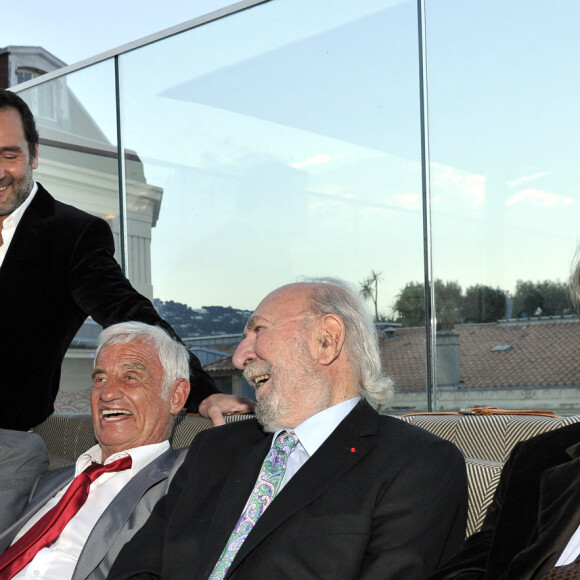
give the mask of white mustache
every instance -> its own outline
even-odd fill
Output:
[[[265,374],[271,374],[271,366],[267,363],[249,363],[245,368],[243,372],[243,377],[252,385],[252,377],[254,377]]]

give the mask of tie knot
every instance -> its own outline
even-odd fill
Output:
[[[290,432],[282,431],[277,437],[275,442],[274,447],[278,453],[283,454],[287,456],[291,454],[295,447],[298,441],[296,434]]]
[[[105,473],[122,471],[130,468],[132,464],[132,460],[130,456],[124,456],[124,457],[105,465],[94,462],[81,473],[87,476],[93,483],[101,474]]]

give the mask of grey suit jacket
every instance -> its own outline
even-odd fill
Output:
[[[105,579],[112,564],[123,546],[145,522],[158,500],[165,495],[171,479],[183,461],[187,450],[174,451],[170,449],[153,461],[132,478],[128,484],[120,491],[99,519],[86,541],[71,580],[97,580]],[[32,497],[24,513],[10,528],[0,535],[0,553],[8,548],[19,531],[32,516],[74,478],[74,465],[49,472],[40,479]]]
[[[18,517],[26,506],[36,482],[42,473],[46,472],[48,468],[48,453],[43,439],[38,434],[0,429],[0,501],[2,506],[0,510],[0,534],[4,532]]]

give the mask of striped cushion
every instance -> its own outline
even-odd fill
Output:
[[[33,430],[42,436],[46,444],[49,455],[49,471],[74,463],[79,456],[96,443],[92,426],[92,419],[90,414],[72,414],[54,414]],[[198,415],[181,415],[177,417],[170,441],[174,448],[186,447],[200,431],[211,427],[211,421]],[[225,417],[227,423],[243,420],[255,416],[252,414],[238,414]]]
[[[96,443],[93,431],[91,414],[70,414],[54,414],[33,430],[42,436],[46,444],[49,455],[49,469],[55,469],[75,462],[77,457]]]
[[[500,478],[503,463],[471,458],[466,458],[466,467],[469,484],[468,495],[468,519],[467,524],[466,537],[476,532],[481,528],[487,509],[491,502]]]
[[[469,415],[460,417],[455,443],[466,457],[470,457],[494,461],[505,461],[506,446],[505,441],[506,430],[512,416],[506,415],[495,415],[473,416]],[[536,417],[527,417],[530,422]]]
[[[457,428],[458,430],[460,416],[456,415],[423,415],[420,414],[416,415],[408,415],[401,418],[405,421],[422,428],[444,439],[454,442],[457,440],[456,434]]]
[[[212,426],[211,420],[197,415],[190,414],[177,417],[173,432],[170,441],[173,448],[178,449],[184,447],[189,446],[196,435]],[[239,421],[254,417],[254,414],[234,414],[225,417],[226,423],[230,423]]]
[[[456,444],[465,457],[472,457],[492,461],[505,462],[516,443],[546,431],[553,430],[580,420],[580,416],[554,418],[535,415],[509,415],[505,414],[489,415],[457,415],[419,414],[402,417],[404,420],[429,431]]]

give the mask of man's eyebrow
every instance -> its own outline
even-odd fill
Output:
[[[121,365],[121,370],[136,370],[147,371],[147,367],[141,363],[135,362],[127,363]],[[94,379],[96,375],[101,374],[108,374],[104,369],[95,368],[92,374],[92,378]]]
[[[7,152],[21,153],[25,151],[20,147],[18,146],[5,146],[0,148],[0,154],[6,152]]]
[[[242,336],[245,339],[247,335],[247,332],[250,331],[256,327],[260,321],[267,320],[260,316],[261,315],[252,314],[249,318],[245,326]]]
[[[138,370],[147,371],[147,367],[143,364],[138,362],[131,362],[129,363],[125,363],[120,366],[124,370]]]
[[[250,329],[255,328],[258,324],[258,323],[263,321],[267,321],[268,320],[259,315],[253,314],[252,314],[248,320],[246,324],[246,329]]]

